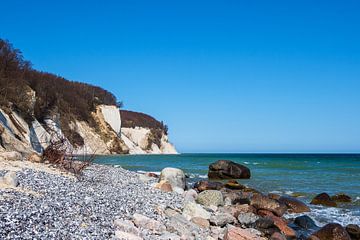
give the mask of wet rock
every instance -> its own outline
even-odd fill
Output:
[[[272,199],[267,196],[260,194],[256,194],[251,198],[250,202],[250,206],[251,205],[258,209],[268,210],[274,213],[278,216],[281,216],[286,212],[287,208],[285,204],[282,204],[276,200]]]
[[[262,218],[258,218],[255,222],[255,226],[258,228],[262,229],[266,229],[270,228],[274,226],[274,221],[270,218],[264,217],[266,218],[260,217]]]
[[[194,189],[195,189],[200,192],[207,190],[219,190],[223,188],[224,186],[224,184],[220,182],[211,182],[203,180],[201,181],[199,181],[194,184]]]
[[[304,215],[295,218],[294,223],[298,226],[303,229],[310,230],[318,230],[319,228],[314,221],[314,220],[309,217],[309,216]]]
[[[358,225],[352,224],[350,224],[346,226],[346,230],[350,236],[352,240],[360,240],[360,227]]]
[[[250,169],[245,166],[231,161],[225,160],[220,160],[211,164],[210,163],[208,175],[209,179],[249,179],[251,175],[250,173]]]
[[[332,195],[331,200],[337,202],[348,203],[352,202],[352,201],[351,197],[345,194],[338,194],[333,196]]]
[[[210,219],[211,214],[207,211],[200,205],[194,202],[187,202],[184,207],[183,211],[183,215],[189,220],[194,217],[199,217],[205,219]]]
[[[295,230],[288,226],[288,223],[283,218],[273,215],[275,214],[270,211],[266,210],[259,210],[258,213],[260,216],[269,218],[273,221],[275,226],[284,234],[289,238],[294,238],[296,237],[296,233]]]
[[[332,207],[336,207],[337,205],[335,201],[333,201],[327,193],[322,193],[316,196],[315,196],[311,202],[311,204],[316,205],[320,205]]]
[[[299,200],[293,197],[287,196],[283,196],[278,199],[279,202],[284,204],[288,207],[288,211],[294,213],[298,213],[309,212],[311,211],[309,207],[306,204]]]
[[[247,187],[239,183],[235,180],[229,180],[224,186],[229,189],[240,190],[244,189]]]
[[[261,238],[259,236],[252,232],[248,229],[244,229],[236,227],[229,225],[226,229],[224,236],[224,240],[260,240]]]
[[[243,204],[241,205],[237,205],[225,206],[220,208],[219,211],[228,213],[235,217],[236,219],[238,218],[239,214],[244,213],[253,212],[253,208],[249,205],[247,204]]]
[[[317,239],[322,240],[351,240],[350,236],[349,235],[345,229],[339,224],[333,223],[331,223],[326,225],[316,232],[312,234],[309,238],[311,240]]]
[[[138,227],[139,227],[150,230],[155,232],[160,233],[166,230],[166,228],[162,223],[158,221],[145,216],[140,214],[135,213],[133,216],[135,225]]]
[[[191,217],[191,222],[192,222],[198,226],[202,228],[206,228],[206,229],[210,227],[210,225],[209,220],[199,217],[193,217],[192,219]]]
[[[196,202],[205,206],[210,206],[212,205],[217,206],[224,205],[223,196],[221,192],[216,190],[206,190],[202,192],[197,196]]]
[[[268,197],[275,200],[279,200],[281,196],[281,195],[274,193],[270,193],[269,192]]]
[[[247,213],[240,213],[237,218],[239,223],[246,226],[249,226],[255,223],[259,218],[260,217],[255,214],[251,212]]]
[[[210,223],[216,226],[220,226],[221,227],[227,225],[225,224],[230,224],[235,222],[236,221],[235,216],[234,218],[231,214],[225,213],[216,213],[216,214],[211,216],[210,219]]]
[[[229,204],[227,205],[244,204],[250,204],[250,200],[253,195],[252,193],[246,192],[225,192],[223,195],[225,199]]]
[[[173,188],[177,187],[183,189],[187,188],[186,187],[186,180],[184,172],[180,169],[175,168],[171,168],[167,167],[169,168],[164,168],[161,172],[159,180],[159,182],[164,181],[165,181],[169,182],[172,187]]]

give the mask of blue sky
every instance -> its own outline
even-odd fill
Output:
[[[1,2],[0,27],[0,37],[7,39],[23,52],[25,58],[32,61],[34,68],[58,74],[69,79],[98,85],[111,91],[126,104],[124,108],[147,113],[166,122],[170,129],[170,138],[181,152],[360,152],[360,1],[352,1],[85,1],[30,1],[13,0]]]

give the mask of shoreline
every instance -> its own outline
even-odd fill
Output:
[[[26,161],[8,161],[0,160],[0,177],[4,176],[7,171],[16,171],[18,187],[5,189],[0,186],[1,197],[0,202],[0,235],[7,239],[12,239],[20,236],[25,239],[35,236],[42,238],[72,238],[91,239],[95,238],[110,239],[221,239],[231,231],[241,229],[253,239],[270,239],[254,225],[256,220],[271,217],[281,222],[283,229],[279,231],[290,236],[297,233],[287,226],[287,220],[281,217],[273,216],[260,216],[253,213],[253,206],[249,203],[233,204],[231,196],[239,191],[226,190],[222,196],[223,203],[218,206],[198,204],[195,200],[199,194],[193,189],[188,189],[179,193],[173,192],[165,192],[159,184],[159,179],[150,174],[131,171],[118,166],[94,164],[84,171],[84,175],[79,180],[74,177],[48,165]],[[232,212],[252,218],[251,223],[241,223],[238,214],[235,219]],[[218,223],[215,219],[222,219],[225,223]]]

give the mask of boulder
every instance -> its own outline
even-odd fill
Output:
[[[225,160],[220,160],[211,164],[210,163],[208,175],[209,179],[249,179],[251,176],[250,169],[245,166],[231,161]]]
[[[42,158],[39,154],[35,153],[31,153],[27,158],[28,161],[38,163],[42,162]]]
[[[274,222],[274,224],[286,237],[291,238],[296,238],[296,234],[295,230],[289,227],[287,222],[283,218],[273,215],[275,214],[270,211],[266,210],[259,210],[258,213],[260,216],[269,218],[270,219]]]
[[[229,225],[226,229],[224,236],[224,240],[261,240],[261,238],[254,233],[249,230],[251,229],[244,229],[232,226],[233,225]]]
[[[266,229],[270,228],[274,226],[274,222],[271,218],[265,217],[262,217],[258,218],[255,222],[255,224],[256,228],[261,229]]]
[[[179,214],[178,214],[171,217],[168,226],[168,231],[175,232],[176,232],[180,235],[185,236],[192,236],[192,233],[198,229],[197,225],[196,225],[192,222],[188,221],[185,217]]]
[[[209,206],[208,207],[212,205],[215,206],[219,206],[224,205],[223,196],[221,192],[216,190],[206,190],[200,193],[199,194],[196,199],[196,202],[205,206]]]
[[[223,188],[224,186],[224,184],[220,182],[211,182],[203,180],[202,180],[195,183],[193,188],[200,192],[207,190],[219,190]]]
[[[311,202],[311,204],[316,205],[321,205],[331,207],[335,207],[337,206],[336,202],[332,200],[330,196],[326,193],[322,193],[316,196],[315,196]]]
[[[255,223],[259,218],[260,217],[255,214],[251,212],[246,212],[248,213],[241,213],[239,214],[237,220],[238,218],[239,223],[246,226],[249,226]]]
[[[301,228],[307,230],[318,230],[319,228],[316,224],[313,219],[312,219],[308,216],[307,215],[303,215],[295,218],[294,223]]]
[[[183,211],[183,215],[189,220],[193,218],[194,217],[199,217],[205,219],[210,219],[211,214],[207,211],[200,205],[194,202],[187,202],[184,207]]]
[[[196,199],[198,194],[194,189],[190,189],[190,190],[184,192],[183,197],[184,197],[184,201],[187,202],[195,202],[195,198]]]
[[[253,193],[245,192],[235,192],[231,191],[233,192],[227,192],[223,193],[224,198],[225,198],[228,203],[228,205],[243,204],[250,204],[250,200],[253,195]]]
[[[160,240],[181,240],[181,237],[174,233],[165,232],[165,233],[158,237],[157,239]]]
[[[348,233],[340,224],[335,223],[331,223],[326,225],[319,230],[312,234],[309,238],[309,239],[314,240],[312,239],[327,240],[351,240],[351,239]]]
[[[163,181],[165,180],[161,181],[157,183],[156,183],[154,187],[161,190],[161,191],[166,192],[172,192],[173,190],[173,189],[171,185],[168,181]]]
[[[299,200],[293,197],[287,196],[283,196],[278,199],[279,202],[284,204],[288,207],[288,211],[292,213],[298,213],[309,212],[311,211],[309,207],[306,204]]]
[[[166,181],[170,183],[173,189],[174,188],[180,188],[184,190],[186,187],[186,180],[184,172],[180,169],[174,168],[167,167],[169,168],[164,168],[161,172],[159,180],[159,182],[164,181]]]
[[[216,214],[211,216],[210,219],[210,223],[216,226],[218,226],[222,227],[226,225],[227,224],[231,224],[235,222],[236,221],[235,216],[234,218],[231,214],[225,213],[216,213]]]
[[[254,194],[251,199],[250,201],[250,205],[254,206],[255,208],[259,210],[260,209],[268,210],[274,213],[278,216],[281,216],[286,212],[287,208],[285,204],[283,204],[276,200],[272,199],[267,196],[260,194]]]
[[[198,226],[202,228],[205,228],[206,229],[210,227],[210,225],[209,220],[199,217],[193,217],[192,219],[191,217],[191,221]]]
[[[19,152],[15,151],[12,151],[8,152],[4,152],[0,153],[0,160],[1,158],[8,161],[21,161],[23,159],[21,154]]]
[[[337,202],[348,203],[352,202],[352,201],[351,197],[345,194],[338,194],[333,196],[332,195],[331,200]]]
[[[160,233],[166,230],[166,228],[162,223],[158,221],[145,216],[140,214],[135,213],[133,216],[134,222],[137,227],[139,227],[150,230],[157,233]]]
[[[275,232],[271,235],[270,240],[287,240],[286,236],[285,236],[282,234],[278,232]]]
[[[350,236],[352,240],[360,240],[360,227],[358,225],[352,224],[350,224],[346,226],[346,230]]]
[[[240,205],[239,204],[235,205],[226,206],[219,208],[220,213],[221,212],[225,212],[230,214],[236,218],[237,219],[240,214],[243,213],[253,212],[253,208],[249,205],[248,204],[244,204]]]

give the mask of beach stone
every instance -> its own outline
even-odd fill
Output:
[[[126,232],[118,230],[116,232],[115,230],[115,235],[116,239],[123,240],[143,240],[143,238],[138,236],[131,233]]]
[[[181,235],[184,236],[192,236],[192,232],[196,231],[197,227],[198,226],[189,221],[183,216],[179,214],[178,214],[171,217],[167,227],[168,231],[172,232],[176,232]]]
[[[132,221],[126,220],[116,219],[114,222],[115,227],[119,230],[124,232],[131,233],[135,235],[139,236],[139,230],[137,229]]]
[[[172,191],[181,195],[184,194],[185,190],[184,192],[184,189],[177,187],[173,187],[172,189],[174,190]]]
[[[283,196],[278,199],[279,202],[284,204],[288,207],[288,211],[294,213],[298,213],[309,212],[311,211],[309,207],[306,204],[299,200],[293,197],[287,196]]]
[[[266,210],[259,210],[258,213],[260,216],[269,218],[273,221],[275,226],[284,234],[289,238],[294,238],[296,237],[296,233],[295,230],[289,227],[287,222],[282,218],[274,215],[274,213],[270,211]]]
[[[230,224],[235,222],[236,221],[235,216],[234,218],[231,214],[225,213],[216,213],[216,214],[211,216],[210,219],[210,223],[211,223],[216,226],[220,226],[221,227],[227,225],[225,224]]]
[[[279,200],[281,196],[281,195],[274,193],[270,193],[269,192],[268,197],[275,200]]]
[[[219,207],[219,211],[228,213],[235,217],[237,219],[239,215],[240,214],[242,213],[253,212],[253,208],[250,205],[246,204],[238,204],[236,205],[225,206],[220,208]]]
[[[170,208],[166,208],[164,211],[164,214],[169,217],[175,216],[176,215],[180,213],[175,210]]]
[[[272,199],[267,196],[260,194],[254,194],[250,201],[250,205],[254,206],[255,208],[259,210],[259,209],[268,210],[274,213],[278,216],[282,216],[286,211],[287,209],[286,205],[281,203],[276,200]]]
[[[223,196],[221,192],[216,190],[206,190],[200,193],[199,194],[196,199],[196,202],[205,206],[210,206],[212,205],[217,206],[224,205]]]
[[[351,197],[345,194],[338,194],[333,196],[332,195],[331,200],[337,202],[348,203],[352,202],[352,201]]]
[[[261,240],[261,238],[254,233],[252,232],[248,229],[244,229],[232,226],[233,225],[229,225],[226,229],[224,236],[224,240]]]
[[[147,176],[153,178],[159,178],[159,175],[155,173],[152,172],[148,172],[144,174]]]
[[[219,190],[223,188],[224,186],[224,184],[220,182],[210,182],[208,181],[202,180],[197,182],[196,182],[193,187],[195,189],[200,192],[207,190]]]
[[[196,199],[198,194],[194,189],[190,189],[190,190],[184,192],[183,197],[184,197],[184,201],[186,202],[190,201],[191,202],[195,202],[195,198]]]
[[[271,235],[270,240],[287,240],[286,236],[285,236],[282,234],[278,232],[275,232]]]
[[[219,160],[209,165],[209,170],[208,175],[209,179],[249,179],[251,176],[250,169],[243,165],[227,160]]]
[[[315,221],[308,216],[307,215],[303,215],[295,218],[294,223],[301,228],[308,230],[317,230],[320,228],[316,225]]]
[[[167,181],[161,180],[163,181],[161,181],[156,184],[155,183],[155,188],[159,189],[164,192],[172,192],[173,190],[173,189],[170,183]]]
[[[224,193],[223,194],[224,197],[230,204],[227,205],[244,204],[250,204],[250,199],[253,195],[252,193],[246,192],[226,192]]]
[[[166,181],[170,183],[170,184],[173,188],[177,187],[183,189],[183,191],[186,187],[186,178],[184,172],[180,169],[167,167],[162,170],[160,175],[159,182],[164,181]]]
[[[150,182],[152,179],[153,181],[153,178],[148,176],[144,174],[139,174],[138,176],[140,181],[141,181],[145,183]]]
[[[7,152],[4,152],[0,153],[0,157],[7,161],[20,161],[22,160],[22,156],[19,152],[15,151],[11,151]]]
[[[255,214],[251,212],[246,212],[248,213],[241,213],[239,214],[237,220],[238,218],[239,223],[243,225],[248,226],[255,223],[259,218],[260,217]]]
[[[310,204],[317,205],[321,205],[331,207],[335,207],[337,206],[336,202],[332,200],[330,196],[326,193],[321,193],[314,197],[310,203]]]
[[[259,218],[255,221],[255,226],[258,228],[262,229],[266,229],[270,228],[274,226],[274,221],[270,218],[264,217],[266,218],[262,217],[261,217]]]
[[[134,222],[136,226],[160,233],[166,230],[166,228],[162,223],[158,221],[145,216],[137,213],[136,212],[133,216]]]
[[[229,180],[224,186],[229,189],[240,190],[244,189],[247,187],[239,183],[235,180]]]
[[[358,225],[352,224],[350,224],[346,226],[346,230],[350,236],[352,240],[360,240],[360,227]]]
[[[174,233],[171,233],[167,232],[165,233],[160,236],[159,236],[158,240],[181,240],[181,237]]]
[[[19,183],[18,180],[16,173],[17,172],[12,171],[8,171],[10,172],[7,172],[4,176],[0,178],[0,183],[2,183],[11,187],[17,187]]]
[[[192,219],[191,217],[191,221],[198,226],[202,228],[206,228],[206,229],[210,227],[210,225],[209,220],[199,217],[193,217]]]
[[[205,219],[210,219],[211,214],[202,207],[201,205],[194,202],[187,202],[184,207],[183,211],[183,215],[189,220],[194,217],[199,217]]]
[[[316,232],[312,234],[309,238],[311,240],[315,239],[324,240],[351,240],[351,239],[348,233],[340,224],[335,223],[331,223],[326,225]]]

